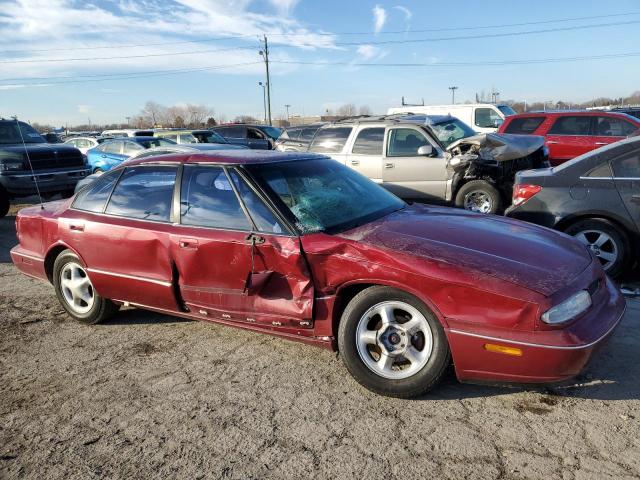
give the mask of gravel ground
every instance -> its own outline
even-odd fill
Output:
[[[440,388],[424,398],[409,401],[379,397],[364,390],[351,379],[336,354],[276,338],[212,324],[190,322],[137,310],[125,310],[107,324],[88,327],[71,322],[58,304],[51,286],[19,274],[10,262],[8,251],[15,242],[13,216],[0,221],[0,478],[218,478],[518,478],[565,479],[640,478],[640,300],[630,300],[623,323],[605,347],[600,350],[583,376],[566,388],[527,390],[462,385],[450,373]]]

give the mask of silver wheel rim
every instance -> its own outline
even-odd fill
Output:
[[[574,234],[575,238],[585,245],[598,257],[605,271],[611,268],[613,264],[617,261],[619,254],[618,247],[612,237],[603,231],[597,230],[584,230]]]
[[[79,314],[85,314],[90,311],[93,306],[95,299],[95,295],[93,287],[87,274],[83,267],[74,262],[70,262],[63,267],[60,273],[60,285],[62,294],[65,301],[71,310]]]
[[[479,213],[490,213],[492,208],[492,200],[490,196],[485,192],[480,190],[475,190],[467,193],[464,198],[464,209]]]
[[[414,307],[404,302],[396,301],[386,301],[374,305],[363,314],[358,323],[356,333],[356,342],[359,355],[364,364],[373,372],[382,377],[390,379],[404,379],[412,376],[419,372],[430,359],[433,345],[433,335],[427,319]]]

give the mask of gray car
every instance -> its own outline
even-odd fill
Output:
[[[609,276],[618,276],[635,262],[640,249],[640,137],[633,137],[590,152],[554,168],[518,172],[513,194],[513,205],[506,212],[507,216],[531,222],[561,231],[574,236],[586,246],[599,259]]]

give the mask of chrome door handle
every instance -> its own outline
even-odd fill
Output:
[[[547,141],[546,144],[556,144],[560,142],[554,141]]]
[[[69,228],[71,231],[83,232],[85,228],[84,224],[71,224],[70,223]]]
[[[392,163],[385,163],[384,168],[386,169],[390,169],[394,168],[394,164]]]
[[[595,142],[595,145],[603,146],[604,145],[608,145],[608,142]]]
[[[198,248],[198,240],[194,239],[183,238],[179,240],[179,247],[183,249],[194,249],[194,250]]]
[[[358,160],[351,160],[351,164],[355,166],[360,164],[360,161]]]

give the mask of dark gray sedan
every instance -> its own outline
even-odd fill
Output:
[[[590,152],[554,168],[517,172],[513,195],[513,205],[505,212],[508,216],[563,231],[575,237],[587,246],[600,260],[606,272],[615,277],[634,264],[640,250],[640,137],[633,137]]]

